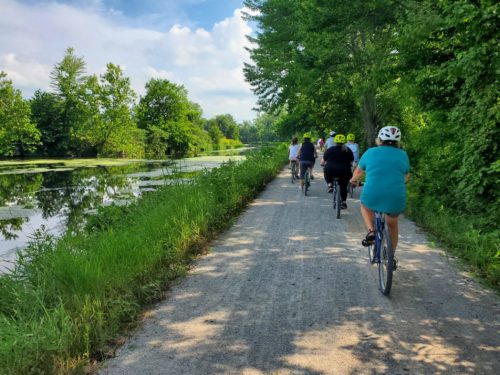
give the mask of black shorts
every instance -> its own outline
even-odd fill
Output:
[[[312,168],[314,166],[315,162],[313,161],[300,161],[300,178],[303,179],[307,168],[311,167]]]

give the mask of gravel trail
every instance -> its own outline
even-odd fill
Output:
[[[286,168],[247,209],[230,229],[215,241],[209,254],[197,260],[188,276],[177,282],[166,299],[149,311],[142,327],[117,353],[116,357],[104,363],[100,375],[151,374],[312,374],[499,374],[500,367],[500,297],[482,287],[460,270],[456,261],[447,257],[442,250],[431,246],[423,233],[409,220],[400,218],[399,266],[394,276],[393,288],[389,299],[377,290],[377,268],[369,265],[366,250],[359,245],[365,231],[359,211],[359,187],[338,221],[333,215],[331,196],[327,194],[320,170],[316,170],[309,197],[302,196],[297,183],[291,184]]]

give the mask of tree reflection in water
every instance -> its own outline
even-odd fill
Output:
[[[49,166],[53,169],[47,171],[47,165],[43,165],[44,171],[36,172],[25,167],[10,170],[12,174],[2,169],[0,176],[0,239],[8,241],[18,238],[18,233],[24,230],[24,225],[30,221],[30,216],[38,212],[44,220],[57,216],[62,218],[62,225],[67,228],[76,229],[84,223],[83,216],[85,212],[96,209],[106,203],[118,199],[130,200],[141,193],[136,185],[142,177],[129,177],[130,174],[138,174],[168,167],[168,162],[158,162],[156,163],[138,163],[108,167],[101,166],[70,169],[64,168],[63,164]],[[0,245],[0,253],[4,250]]]

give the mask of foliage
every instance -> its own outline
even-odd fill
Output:
[[[399,2],[387,0],[326,2],[319,0],[296,2],[284,0],[264,1],[246,1],[245,4],[257,15],[248,17],[258,22],[262,30],[256,38],[250,38],[257,44],[250,52],[254,65],[246,64],[245,75],[259,97],[259,105],[264,109],[277,109],[285,105],[291,117],[290,121],[302,130],[309,129],[323,133],[333,128],[344,131],[357,129],[361,118],[368,144],[373,143],[376,128],[382,126],[384,119],[377,110],[377,99],[383,91],[383,86],[394,65],[392,27],[395,23]]]
[[[244,75],[258,96],[261,109],[287,112],[278,122],[279,130],[290,135],[307,129],[320,134],[328,129],[353,132],[364,137],[366,146],[372,145],[377,129],[386,124],[399,125],[403,131],[403,146],[408,150],[412,166],[412,186],[411,215],[437,232],[447,225],[428,218],[427,210],[443,206],[449,214],[460,218],[468,229],[464,231],[487,240],[477,250],[482,260],[475,263],[483,275],[490,275],[491,266],[498,271],[495,229],[500,221],[499,119],[498,77],[500,70],[498,47],[498,33],[500,23],[498,2],[461,0],[412,0],[404,2],[393,0],[341,0],[337,1],[305,0],[300,2],[288,0],[248,0],[244,3],[253,11],[246,17],[258,23],[260,29],[256,36],[250,37],[254,44],[250,51],[253,63],[245,66]],[[462,255],[472,261],[473,246]],[[443,234],[450,246],[455,246],[449,235]]]
[[[11,81],[7,79],[5,72],[0,72],[0,156],[24,156],[28,153],[34,151],[39,144],[40,137],[40,133],[31,121],[30,105],[23,99],[20,91],[14,88]]]
[[[144,97],[141,97],[137,110],[137,119],[139,128],[144,129],[147,135],[147,155],[157,158],[164,158],[167,156],[183,156],[188,154],[193,138],[193,134],[192,129],[194,125],[189,121],[189,117],[194,115],[192,102],[191,104],[187,97],[187,91],[183,86],[174,84],[164,79],[152,79],[146,83],[146,93]]]
[[[191,252],[203,245],[214,233],[226,228],[231,219],[271,180],[286,162],[286,153],[283,146],[250,154],[240,165],[232,162],[197,177],[190,183],[170,185],[150,194],[126,208],[104,207],[88,232],[67,235],[58,241],[42,232],[38,232],[36,240],[23,255],[13,273],[0,276],[0,365],[3,374],[48,374],[69,373],[89,359],[102,357],[107,351],[109,344],[123,326],[135,319],[143,306],[161,296],[166,282],[183,273]]]
[[[41,146],[38,151],[42,154],[51,156],[64,155],[67,149],[68,145],[67,133],[60,131],[63,129],[62,120],[62,111],[63,103],[60,97],[54,93],[50,93],[37,90],[34,94],[30,101],[32,121],[41,133]]]
[[[85,104],[82,97],[82,91],[85,78],[84,76],[86,64],[83,58],[75,56],[74,49],[70,47],[66,51],[62,61],[56,64],[51,74],[51,85],[61,101],[60,114],[59,120],[56,124],[61,126],[57,129],[60,143],[59,147],[64,154],[75,155],[81,155],[84,148],[77,136],[77,132],[85,120]]]
[[[106,72],[100,76],[100,83],[95,76],[88,77],[85,83],[85,94],[87,106],[87,112],[86,119],[78,133],[78,138],[95,149],[96,156],[113,157],[143,157],[143,132],[138,129],[132,118],[132,113],[131,109],[134,103],[135,94],[130,85],[130,80],[123,76],[123,72],[119,66],[109,63]]]

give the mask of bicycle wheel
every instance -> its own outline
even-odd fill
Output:
[[[310,183],[310,176],[309,169],[307,169],[304,176],[304,195],[307,196],[308,191]]]
[[[381,292],[385,295],[389,295],[391,290],[392,283],[394,254],[392,246],[392,242],[388,228],[385,228],[382,238],[380,242],[380,261],[378,265],[379,273],[379,284]]]
[[[336,213],[336,218],[339,219],[340,219],[341,211],[341,202],[340,187],[337,181],[335,181],[334,194],[335,204],[334,202]]]
[[[296,165],[293,161],[291,164],[291,180],[292,184],[294,183],[296,174]]]

